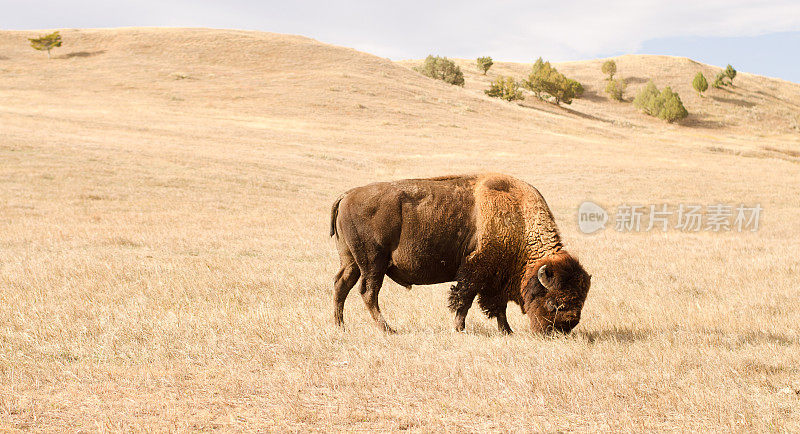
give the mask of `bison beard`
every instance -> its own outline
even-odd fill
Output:
[[[337,324],[343,325],[343,304],[351,289],[361,277],[360,292],[368,310],[377,324],[386,331],[392,331],[379,309],[378,296],[385,275],[404,286],[455,281],[449,296],[449,306],[455,313],[455,329],[462,332],[467,313],[476,297],[479,305],[486,315],[497,320],[499,330],[504,333],[512,333],[506,317],[506,308],[509,301],[517,303],[528,316],[533,331],[569,331],[577,324],[590,284],[590,277],[575,259],[564,250],[550,210],[537,190],[526,183],[506,175],[489,174],[408,180],[372,184],[350,190],[338,198],[331,210],[331,235],[335,236],[341,264],[335,283],[334,317]]]

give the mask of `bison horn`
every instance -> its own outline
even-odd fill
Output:
[[[551,289],[550,280],[551,279],[547,276],[546,269],[547,265],[545,264],[540,267],[537,274],[538,279],[542,285],[543,286],[547,289]]]

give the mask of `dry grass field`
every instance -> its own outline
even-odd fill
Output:
[[[0,429],[46,431],[152,431],[157,430],[346,431],[799,431],[800,422],[800,85],[739,72],[733,87],[698,97],[689,86],[698,69],[711,79],[718,68],[671,56],[624,56],[617,59],[619,77],[629,78],[628,102],[649,77],[678,91],[692,116],[678,124],[666,124],[604,96],[601,60],[558,64],[560,70],[584,83],[586,97],[561,108],[530,98],[518,105],[488,98],[481,91],[497,74],[525,75],[531,66],[498,62],[485,78],[465,59],[466,87],[458,88],[423,77],[409,68],[417,62],[397,62],[295,36],[254,32],[188,29],[61,30],[65,45],[47,56],[28,47],[26,38],[43,32],[0,32]],[[374,181],[481,171],[506,172],[536,185],[550,204],[568,247],[594,276],[580,325],[567,337],[534,337],[516,306],[508,308],[514,335],[505,337],[475,308],[467,319],[467,334],[453,333],[446,301],[448,284],[405,289],[387,280],[381,295],[382,310],[399,334],[386,336],[375,327],[355,290],[346,304],[344,332],[333,326],[332,282],[339,263],[328,229],[331,202],[346,189]],[[617,232],[612,228],[586,236],[577,227],[577,207],[589,199],[613,211],[621,204],[759,204],[764,208],[758,232]]]

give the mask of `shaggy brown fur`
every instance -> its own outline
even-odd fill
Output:
[[[350,190],[336,200],[331,211],[331,236],[336,236],[341,265],[335,281],[335,322],[343,325],[343,307],[347,294],[361,276],[360,291],[367,307],[377,324],[387,331],[391,331],[379,309],[378,296],[385,275],[404,286],[457,281],[450,293],[450,308],[456,313],[455,328],[462,332],[467,313],[476,297],[481,308],[490,318],[496,318],[501,332],[512,333],[506,318],[506,304],[512,300],[528,315],[532,330],[539,332],[554,330],[568,332],[578,324],[581,309],[590,285],[590,277],[574,257],[564,250],[552,214],[539,192],[527,183],[506,175],[486,174],[406,180],[372,184]]]

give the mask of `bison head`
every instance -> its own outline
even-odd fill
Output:
[[[579,322],[581,311],[589,289],[591,277],[574,257],[564,251],[537,260],[526,272],[528,279],[523,289],[523,295],[525,311],[529,317],[532,331],[537,332],[551,332],[556,331],[566,333],[570,332]]]

